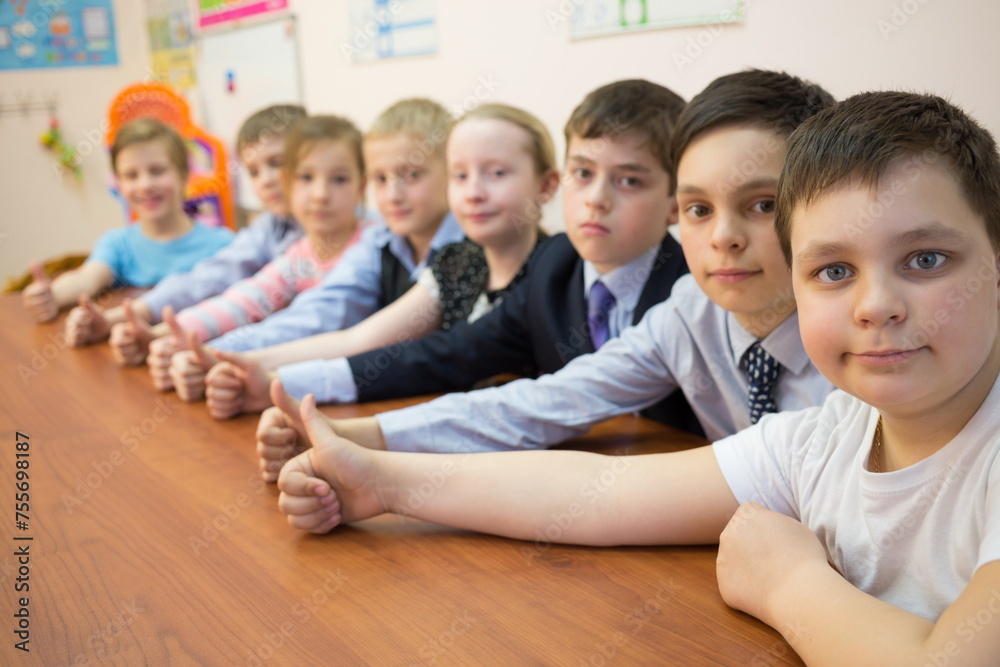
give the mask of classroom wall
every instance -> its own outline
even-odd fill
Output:
[[[15,110],[0,115],[0,199],[3,203],[0,219],[0,278],[26,270],[30,259],[51,257],[72,252],[86,253],[101,233],[123,223],[122,208],[108,195],[108,156],[103,144],[104,117],[111,98],[124,86],[147,76],[148,47],[142,3],[131,0],[114,0],[119,65],[114,66],[0,71],[0,103],[7,107],[20,99],[38,100],[54,94],[58,96],[58,115],[64,140],[78,147],[83,160],[83,177],[78,181],[71,176],[62,176],[54,166],[55,158],[40,145],[39,138],[49,127],[48,112],[23,114]]]
[[[1000,21],[1000,4],[981,0],[866,0],[771,2],[749,0],[745,24],[670,29],[570,42],[566,14],[573,0],[438,1],[438,55],[353,65],[345,60],[342,46],[352,43],[345,2],[291,0],[298,19],[304,101],[311,111],[344,114],[366,127],[382,109],[403,96],[429,96],[454,109],[484,101],[501,101],[525,107],[546,122],[563,151],[561,129],[571,110],[589,90],[615,79],[641,77],[656,81],[689,98],[716,76],[747,67],[783,69],[821,83],[839,98],[865,89],[896,88],[933,92],[949,97],[979,118],[994,134],[1000,134],[1000,90],[993,77],[1000,59],[1000,42],[995,33]],[[0,116],[0,188],[5,205],[0,227],[0,274],[23,269],[31,257],[86,250],[102,231],[121,223],[120,210],[107,194],[107,160],[99,150],[86,157],[83,183],[57,179],[50,159],[37,145],[37,135],[45,130],[46,117]],[[46,88],[60,91],[60,110],[66,135],[76,142],[98,127],[108,100],[121,86],[143,77],[147,66],[145,26],[140,3],[116,0],[120,67],[0,73],[0,91]],[[546,211],[546,228],[562,228],[558,202]]]

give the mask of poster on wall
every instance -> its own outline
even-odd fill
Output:
[[[188,0],[146,0],[147,8],[147,25],[150,38],[151,65],[155,79],[182,91],[191,89],[196,85],[193,38],[191,27],[192,17]]]
[[[435,9],[433,0],[351,0],[349,8],[350,41],[341,44],[342,55],[350,62],[368,62],[400,57],[434,54],[437,50]]]
[[[197,24],[199,29],[222,27],[245,19],[262,17],[287,10],[288,6],[288,0],[197,0],[198,18]]]
[[[574,0],[569,20],[571,38],[576,39],[645,30],[684,26],[742,22],[744,15],[743,0]]]
[[[0,5],[0,70],[114,65],[118,62],[112,0],[1,0]]]

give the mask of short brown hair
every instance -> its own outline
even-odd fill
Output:
[[[365,175],[365,166],[362,150],[362,134],[352,122],[342,117],[330,115],[318,115],[306,117],[296,122],[287,136],[283,164],[283,171],[286,181],[290,179],[304,155],[320,141],[346,141],[355,158],[361,177]]]
[[[675,168],[692,142],[706,132],[724,127],[742,126],[769,130],[787,138],[804,121],[836,103],[834,97],[820,86],[783,72],[750,69],[717,78],[688,103],[677,122],[673,137],[671,153]]]
[[[504,104],[492,103],[479,105],[464,115],[455,125],[470,119],[491,119],[500,120],[513,124],[528,133],[530,141],[526,148],[532,157],[536,173],[542,175],[557,168],[554,148],[552,138],[544,124],[534,115],[524,110]]]
[[[408,134],[420,141],[424,153],[444,159],[446,141],[454,118],[441,104],[427,98],[408,98],[395,103],[381,113],[375,120],[366,135],[366,139],[371,140],[383,139],[398,134]],[[420,155],[420,161],[427,155]]]
[[[684,100],[666,87],[641,79],[617,81],[600,87],[589,93],[573,111],[564,129],[567,151],[572,137],[587,139],[613,138],[628,134],[636,134],[646,142],[650,152],[660,163],[674,181],[675,171],[670,156],[670,143],[676,122],[685,104]]]
[[[285,135],[295,123],[307,115],[304,106],[293,104],[282,104],[267,107],[256,112],[247,118],[238,130],[236,144],[237,154],[241,153],[247,147],[271,136],[278,136]]]
[[[125,148],[135,145],[155,141],[162,141],[167,151],[169,160],[177,169],[180,173],[182,182],[186,183],[189,173],[189,159],[187,146],[184,140],[173,128],[154,118],[138,118],[127,123],[120,128],[114,138],[111,148],[111,159],[112,169],[117,175],[117,165],[120,154]]]
[[[988,131],[960,109],[942,98],[933,95],[888,91],[862,93],[851,97],[809,120],[789,140],[785,167],[778,183],[775,226],[786,261],[791,265],[791,214],[799,204],[808,204],[829,191],[855,180],[874,188],[892,164],[901,158],[916,157],[930,163],[944,157],[972,210],[982,217],[994,251],[1000,252],[1000,163],[996,143]]]

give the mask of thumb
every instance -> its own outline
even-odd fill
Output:
[[[185,332],[176,319],[176,313],[173,307],[168,305],[163,308],[161,312],[162,321],[166,324],[180,349],[187,349],[186,344],[188,339],[185,335]]]
[[[310,393],[305,396],[299,405],[299,416],[310,439],[313,443],[324,442],[328,442],[335,439],[329,425],[320,413],[317,408],[315,396]]]
[[[138,332],[141,328],[137,320],[137,317],[133,308],[131,299],[124,299],[122,304],[125,320],[132,330],[134,332]]]
[[[194,352],[202,366],[209,369],[219,363],[220,359],[227,360],[218,353],[218,351],[210,350],[207,348],[198,340],[197,335],[194,331],[188,331],[186,337],[184,331],[178,328],[180,335],[179,341],[186,341],[186,347]]]
[[[51,282],[42,265],[36,261],[32,261],[30,264],[30,270],[34,280],[41,285],[46,285]]]
[[[89,314],[93,314],[95,311],[95,307],[93,302],[87,294],[81,294],[78,301],[79,307]]]
[[[275,378],[271,383],[270,388],[270,395],[274,405],[278,408],[295,423],[301,425],[301,402],[296,399],[287,393],[279,379]]]

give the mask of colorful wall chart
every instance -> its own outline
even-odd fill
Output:
[[[342,54],[351,62],[366,62],[398,57],[433,54],[437,52],[435,10],[433,0],[351,0],[349,7],[350,39],[341,45]]]
[[[112,0],[1,0],[0,5],[0,69],[19,69],[113,65],[118,63]]]
[[[198,29],[212,28],[244,19],[258,17],[263,15],[286,10],[288,6],[288,0],[198,0]]]
[[[183,91],[196,86],[193,39],[191,27],[191,11],[187,0],[147,0],[146,5],[147,24],[150,37],[150,48],[151,60],[154,76],[157,80],[168,84]]]
[[[684,26],[742,22],[744,14],[743,0],[573,0],[573,8],[570,17],[570,37],[575,39],[643,30]]]

